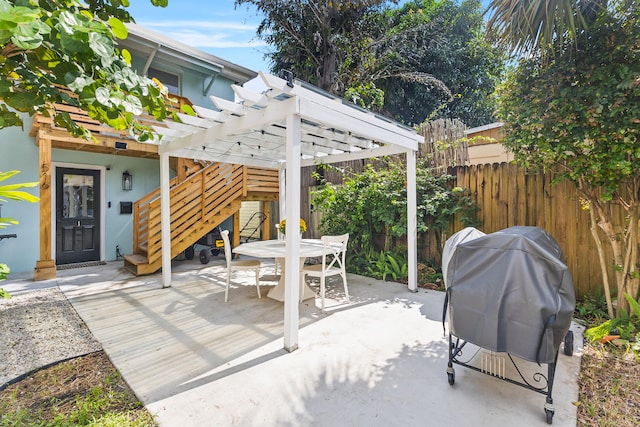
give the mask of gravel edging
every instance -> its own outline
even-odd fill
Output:
[[[63,293],[57,287],[20,294],[10,299],[0,299],[0,390],[32,371],[69,359],[102,350],[101,344],[96,340]]]

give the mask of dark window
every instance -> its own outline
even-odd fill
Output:
[[[168,90],[170,94],[180,95],[180,83],[178,75],[159,70],[150,67],[146,75],[150,78],[155,78],[159,80]]]

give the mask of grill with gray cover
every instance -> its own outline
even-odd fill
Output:
[[[573,341],[569,329],[575,304],[574,288],[570,272],[564,263],[561,249],[551,235],[541,228],[520,226],[509,228],[487,235],[467,229],[455,234],[447,242],[446,250],[443,254],[443,270],[447,295],[443,315],[443,323],[448,311],[450,352],[447,372],[450,385],[455,381],[454,363],[494,375],[462,361],[458,357],[467,342],[494,352],[507,353],[510,360],[515,363],[511,355],[532,362],[549,364],[545,388],[533,387],[523,378],[523,382],[502,378],[508,381],[547,395],[545,410],[548,424],[552,422],[553,410],[551,394],[559,348],[564,340],[566,354],[572,354]]]

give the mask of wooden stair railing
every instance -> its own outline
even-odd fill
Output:
[[[279,180],[278,171],[273,169],[265,169],[257,167],[245,166],[244,168],[246,179],[247,193],[257,193],[263,195],[269,194],[273,195],[277,198],[279,194]]]
[[[247,195],[243,167],[239,165],[215,163],[189,177],[184,182],[178,183],[175,177],[172,181],[170,193],[171,203],[170,209],[171,225],[171,258],[177,256],[216,226],[240,209],[242,197]],[[161,267],[161,231],[160,190],[158,189],[134,204],[134,254],[124,256],[125,266],[136,274],[151,274]]]

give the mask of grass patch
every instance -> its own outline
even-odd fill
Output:
[[[585,339],[580,372],[578,380],[579,386],[579,397],[577,415],[577,426],[624,427],[636,427],[640,418],[640,365],[637,351],[634,352],[630,346],[616,346],[609,342],[602,342],[598,339],[591,341]],[[593,296],[588,296],[576,305],[576,316],[588,327],[601,327],[609,322],[604,294],[598,293]]]
[[[581,370],[579,376],[579,394],[577,426],[624,427],[636,427],[640,418],[640,364],[633,353],[612,347],[585,342]]]
[[[99,352],[55,365],[37,372],[16,383],[9,386],[0,392],[0,427],[34,426],[61,427],[65,426],[144,427],[157,425],[153,418],[139,401],[103,352]]]

